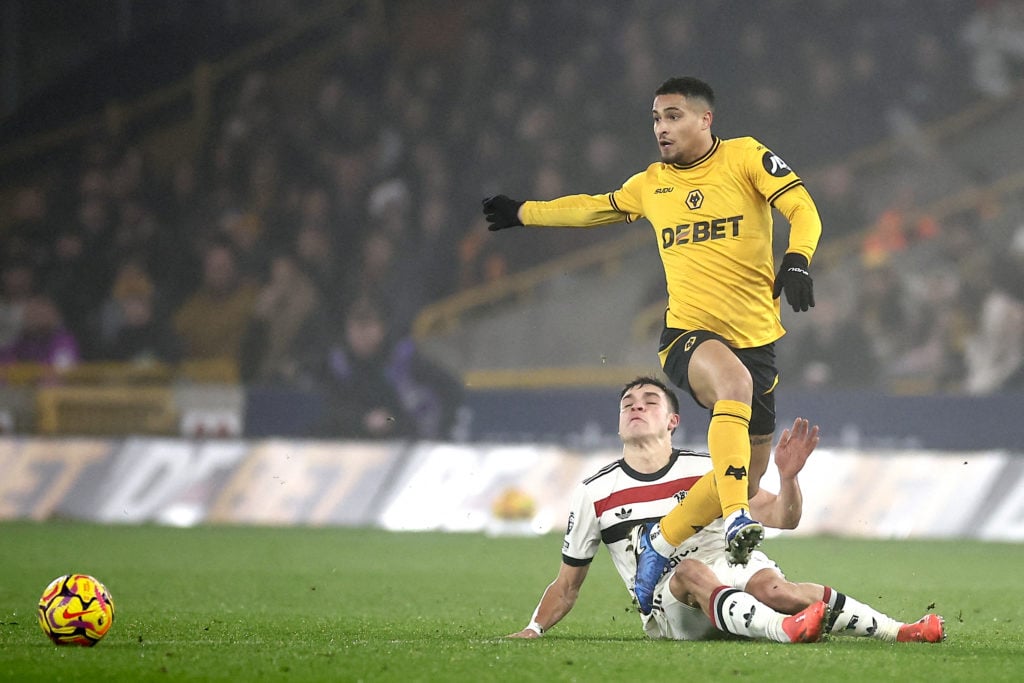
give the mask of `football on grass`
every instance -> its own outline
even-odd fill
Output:
[[[83,574],[68,574],[53,580],[44,591],[38,605],[38,617],[41,629],[57,645],[93,646],[105,636],[111,627],[114,615],[114,604],[109,592],[103,584],[91,576]]]

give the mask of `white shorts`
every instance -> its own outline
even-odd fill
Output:
[[[691,607],[678,601],[669,589],[670,573],[662,579],[654,599],[655,605],[660,604],[660,608],[656,607],[651,614],[643,617],[644,629],[649,637],[689,641],[705,640],[723,636],[723,632],[715,628],[708,617],[698,608]],[[724,585],[744,591],[748,581],[758,572],[764,569],[772,569],[783,575],[777,564],[761,551],[754,551],[747,565],[731,565],[724,554],[719,553],[715,560],[706,563]]]

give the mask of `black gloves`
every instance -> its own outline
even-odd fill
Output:
[[[784,288],[787,302],[792,306],[794,311],[807,311],[809,307],[814,307],[813,282],[808,271],[808,261],[806,257],[798,253],[786,253],[782,260],[781,266],[776,277],[773,289],[773,298],[779,298]]]
[[[518,216],[518,211],[524,202],[514,200],[504,195],[497,195],[483,200],[483,210],[486,218],[489,223],[488,230],[493,231],[523,225]]]

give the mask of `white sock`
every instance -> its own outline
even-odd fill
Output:
[[[832,615],[828,627],[829,632],[835,635],[845,635],[859,637],[871,637],[889,642],[895,642],[901,623],[861,602],[826,586],[824,600],[829,606]]]
[[[660,522],[651,529],[650,534],[651,547],[662,557],[670,557],[676,549],[676,546],[671,545],[665,538],[661,532]]]
[[[741,515],[745,515],[749,516],[749,513],[746,509],[742,508],[735,511],[726,517],[724,521],[724,525],[725,529],[729,529],[732,523],[737,517]]]
[[[720,630],[744,637],[766,639],[778,642],[789,643],[789,638],[781,627],[785,616],[775,611],[749,594],[737,589],[721,586],[713,592],[710,601],[711,620],[714,626]]]

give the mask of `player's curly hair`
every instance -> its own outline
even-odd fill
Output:
[[[714,110],[715,96],[713,89],[708,83],[694,77],[685,76],[669,78],[657,88],[654,95],[678,94],[688,98],[696,97],[705,100],[710,110]]]

